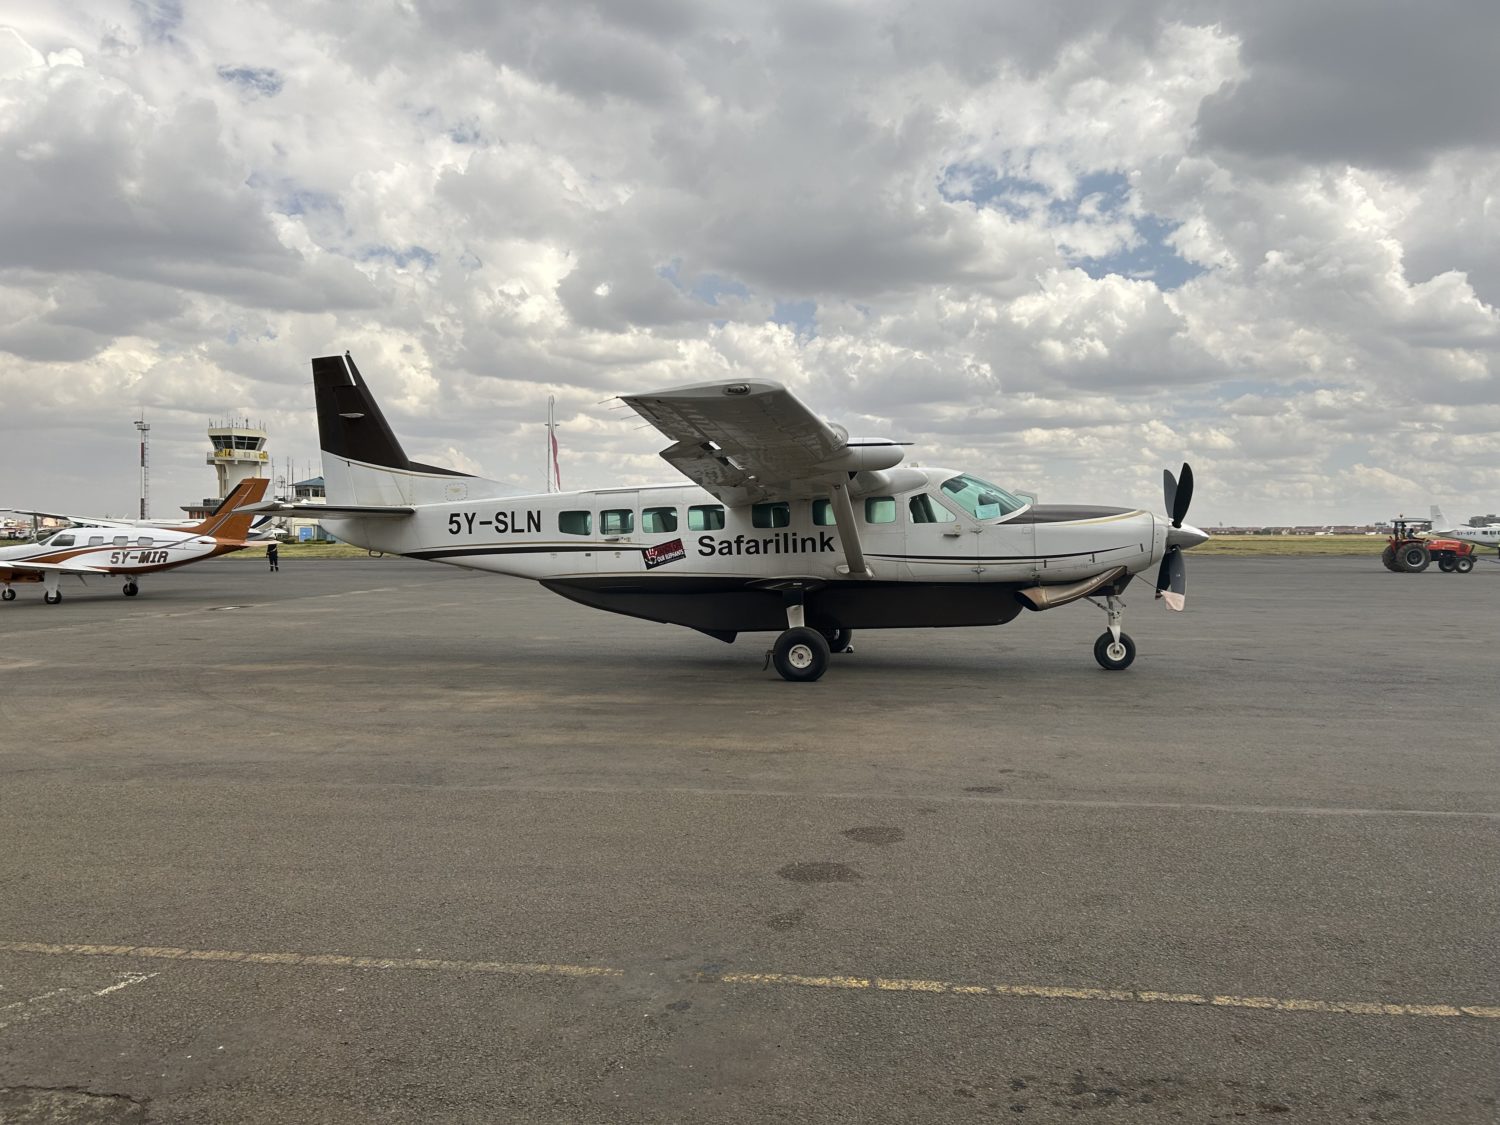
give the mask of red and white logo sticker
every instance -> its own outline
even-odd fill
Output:
[[[646,568],[651,569],[672,562],[684,559],[686,555],[683,541],[679,538],[674,540],[652,546],[645,549],[643,555]]]

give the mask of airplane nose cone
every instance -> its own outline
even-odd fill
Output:
[[[1207,541],[1210,537],[1207,533],[1193,526],[1185,524],[1178,528],[1169,528],[1167,536],[1167,543],[1169,547],[1175,546],[1184,549],[1190,549]]]

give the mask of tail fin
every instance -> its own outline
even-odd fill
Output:
[[[460,501],[471,498],[516,495],[517,489],[462,472],[409,460],[351,357],[346,354],[312,359],[320,443],[322,449],[326,497],[329,505],[384,506]]]
[[[413,462],[406,455],[350,356],[315,357],[312,361],[321,450],[337,457],[387,469],[453,477],[470,476],[457,471]]]
[[[252,523],[258,518],[256,513],[239,513],[237,509],[257,503],[263,499],[269,484],[269,479],[260,477],[251,477],[241,481],[206,520],[185,530],[192,534],[232,540],[243,540],[248,536]]]
[[[1447,521],[1439,506],[1435,505],[1430,507],[1430,513],[1432,530],[1437,531],[1450,529],[1450,525]]]

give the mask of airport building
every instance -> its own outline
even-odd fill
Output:
[[[210,425],[208,431],[211,447],[205,461],[216,470],[217,495],[182,507],[190,518],[205,519],[242,480],[269,475],[270,460],[265,448],[267,433],[264,428],[253,426],[247,421],[236,420],[227,423]]]

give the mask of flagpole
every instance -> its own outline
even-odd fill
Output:
[[[547,490],[549,494],[558,490],[558,476],[556,459],[555,416],[555,396],[549,395],[548,399],[546,431],[546,463]]]

